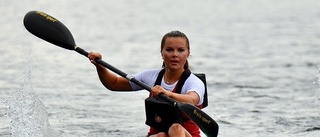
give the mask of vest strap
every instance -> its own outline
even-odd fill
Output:
[[[161,81],[163,76],[165,72],[165,69],[162,69],[159,73],[155,82],[154,86],[159,85],[161,85]]]

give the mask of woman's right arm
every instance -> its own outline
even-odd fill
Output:
[[[107,89],[115,91],[132,91],[131,85],[130,84],[128,80],[122,77],[116,75],[115,73],[111,72],[103,66],[94,61],[97,57],[97,59],[102,59],[102,55],[100,53],[90,52],[88,56],[92,64],[93,63],[96,67],[96,68],[99,78],[101,82]]]

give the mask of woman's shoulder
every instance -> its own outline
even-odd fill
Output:
[[[153,86],[156,79],[161,69],[146,69],[138,73],[133,75],[135,78],[136,79],[148,85],[149,86]],[[141,87],[131,82],[131,87],[135,90],[141,90]]]
[[[195,75],[197,74],[191,73],[189,77],[190,80],[193,81],[202,82],[200,78],[197,76]]]

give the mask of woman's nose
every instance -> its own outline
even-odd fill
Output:
[[[178,55],[178,51],[173,51],[172,56],[173,57],[177,57]]]

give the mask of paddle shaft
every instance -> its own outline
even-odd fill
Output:
[[[101,65],[107,68],[121,76],[134,83],[145,89],[150,92],[151,92],[151,87],[150,87],[144,83],[143,83],[140,81],[120,70],[106,62],[100,59],[95,59],[96,62]],[[179,109],[180,103],[170,98],[164,94],[160,94],[159,96],[167,101],[171,103]],[[88,52],[81,48],[76,46],[74,50],[82,55],[86,57],[88,57]],[[176,106],[177,105],[179,106]]]

